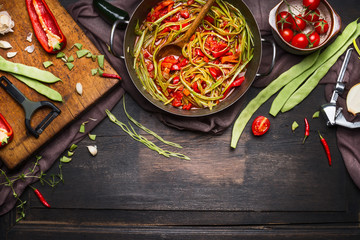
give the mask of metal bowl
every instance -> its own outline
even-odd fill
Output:
[[[274,38],[278,45],[286,51],[293,54],[300,55],[306,55],[311,53],[326,46],[335,35],[340,32],[341,26],[341,18],[334,10],[326,0],[322,0],[318,8],[320,12],[320,17],[326,20],[329,25],[329,29],[327,33],[320,36],[320,42],[318,46],[311,48],[307,48],[303,49],[295,47],[290,44],[283,39],[278,30],[276,22],[276,15],[282,11],[288,11],[288,7],[284,1],[282,1],[275,6],[270,12],[269,17],[269,23],[271,27]],[[291,7],[291,9],[296,16],[303,10],[302,0],[286,0]],[[303,32],[308,33],[314,29],[308,25]]]

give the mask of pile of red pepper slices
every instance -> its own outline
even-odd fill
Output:
[[[45,51],[51,54],[54,54],[62,50],[66,45],[66,38],[62,32],[54,16],[47,5],[44,0],[26,0],[26,5],[29,16],[36,36],[41,45]]]
[[[13,136],[13,131],[11,127],[7,121],[6,120],[0,112],[0,148],[6,145],[12,140]]]

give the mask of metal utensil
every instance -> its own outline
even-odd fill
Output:
[[[360,128],[360,122],[350,122],[346,120],[342,112],[343,109],[341,107],[339,108],[336,107],[336,103],[338,98],[338,96],[342,94],[345,88],[345,83],[344,85],[343,80],[345,73],[353,48],[351,48],[347,50],[337,81],[336,85],[331,98],[330,102],[321,106],[321,111],[324,115],[327,121],[327,125],[330,126],[340,125],[349,128]]]
[[[0,79],[0,86],[6,90],[23,108],[25,112],[25,125],[30,134],[37,138],[45,129],[61,112],[61,110],[57,108],[54,104],[48,101],[43,101],[37,102],[31,101],[24,96],[4,75]],[[51,111],[41,122],[35,129],[30,125],[32,115],[39,109],[46,107],[53,109]]]

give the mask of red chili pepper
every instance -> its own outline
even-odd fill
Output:
[[[102,72],[101,77],[108,78],[113,78],[121,80],[122,79],[119,75],[107,73],[103,73]]]
[[[32,187],[34,191],[34,192],[37,196],[39,200],[40,200],[43,205],[49,208],[50,208],[50,204],[46,201],[44,197],[39,190],[33,187]]]
[[[305,126],[305,135],[303,141],[303,143],[304,145],[305,141],[309,135],[310,128],[309,125],[307,118],[304,118]]]
[[[12,140],[13,136],[13,131],[11,127],[7,121],[6,120],[0,112],[0,148],[6,145]]]
[[[54,16],[44,0],[26,0],[26,4],[28,13],[36,36],[38,40],[46,52],[54,54],[62,50],[66,45],[66,38],[62,32]]]
[[[331,166],[332,165],[331,156],[328,144],[327,142],[320,133],[321,132],[318,132],[319,134],[320,139],[323,146],[325,150],[328,160],[329,166]]]

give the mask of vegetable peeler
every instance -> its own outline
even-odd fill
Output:
[[[45,129],[61,112],[61,110],[55,106],[55,105],[48,101],[41,101],[37,102],[31,101],[24,96],[4,75],[0,79],[0,86],[6,90],[23,108],[25,112],[25,125],[30,134],[37,138]],[[31,123],[30,125],[32,115],[39,109],[45,107],[51,108],[52,110],[41,122],[35,129],[31,127]]]
[[[336,105],[336,101],[337,103],[338,96],[342,94],[345,88],[345,83],[344,85],[343,80],[345,73],[353,48],[351,48],[347,50],[347,51],[337,80],[336,85],[331,98],[330,102],[321,106],[321,111],[324,115],[327,121],[327,125],[329,126],[333,126],[337,125],[349,128],[360,128],[360,122],[350,122],[346,120],[342,112],[343,109],[341,107],[337,108]]]

